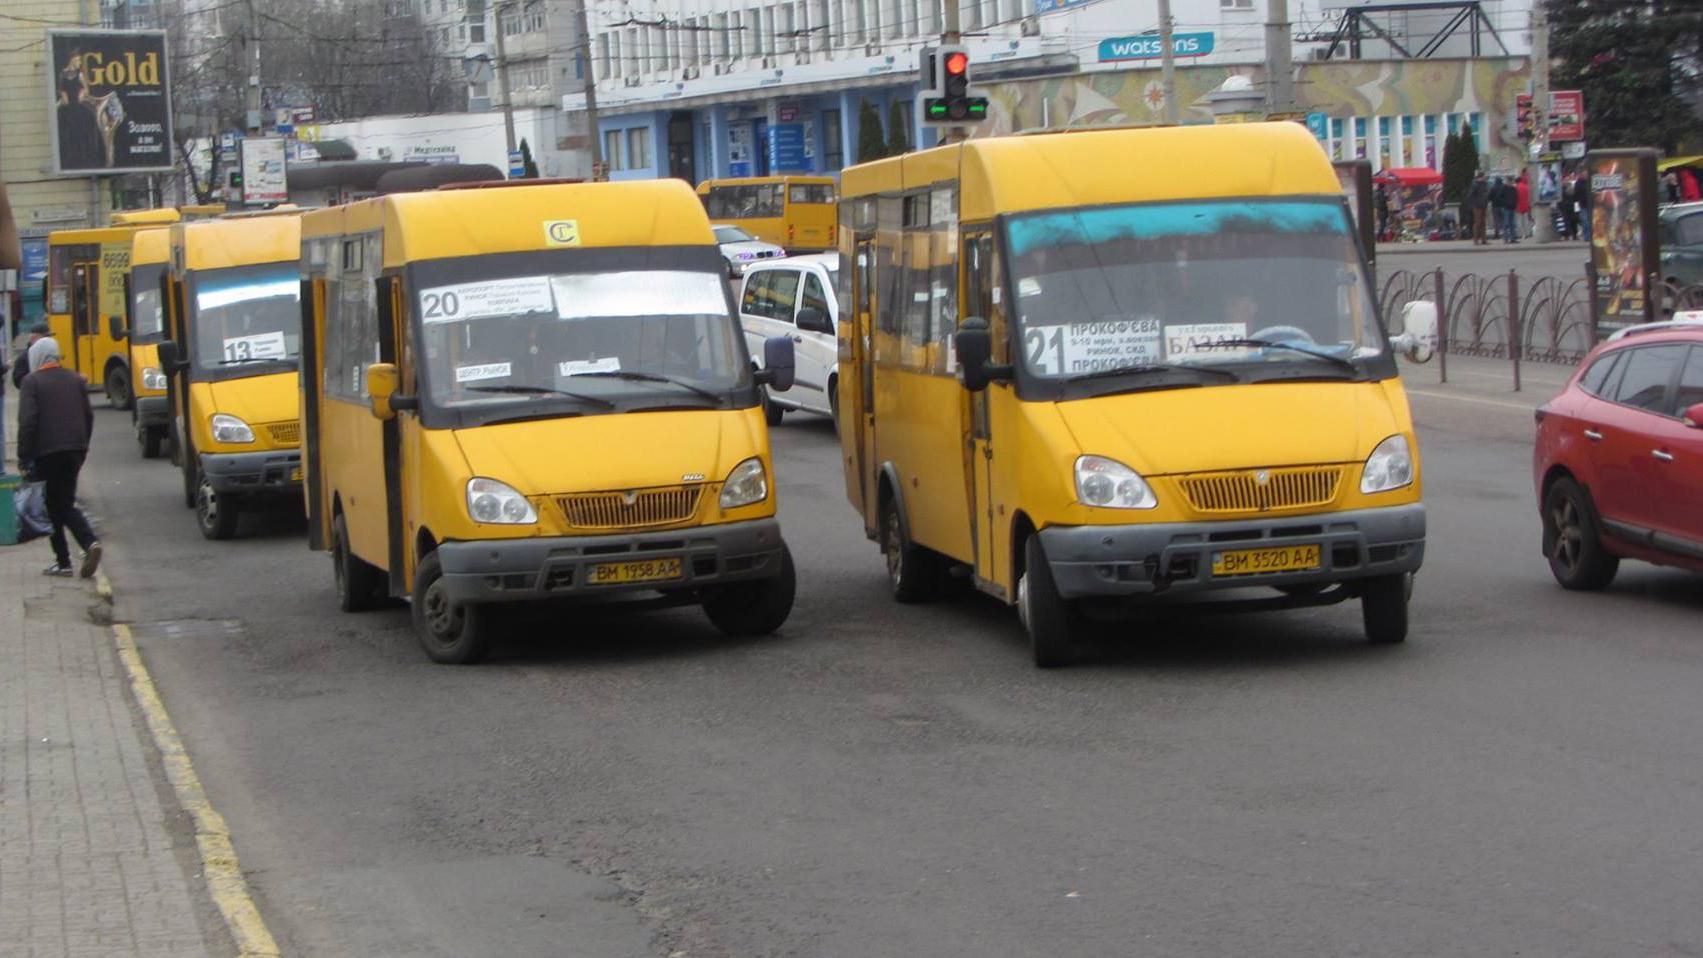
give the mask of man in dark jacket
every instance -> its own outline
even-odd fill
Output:
[[[1467,205],[1471,214],[1471,234],[1475,245],[1486,245],[1488,241],[1486,237],[1490,189],[1483,175],[1476,176],[1467,193]]]
[[[33,371],[24,380],[19,403],[19,462],[29,464],[32,475],[45,482],[45,505],[52,523],[51,543],[56,561],[43,572],[53,576],[69,576],[73,573],[65,531],[68,527],[84,553],[78,574],[84,578],[92,577],[100,562],[102,547],[75,501],[78,477],[86,456],[93,427],[93,416],[84,377],[60,365],[60,351],[57,341],[48,336],[30,346],[29,357]]]
[[[24,379],[31,371],[28,359],[28,349],[41,339],[49,336],[49,328],[44,324],[38,324],[30,330],[29,338],[26,344],[17,351],[13,358],[10,371],[10,375],[14,386],[21,390]]]

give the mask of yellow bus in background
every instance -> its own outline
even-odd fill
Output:
[[[126,299],[124,337],[128,350],[128,367],[132,372],[132,421],[143,458],[157,458],[169,434],[171,419],[168,394],[168,381],[158,359],[158,344],[164,337],[165,312],[162,297],[163,282],[170,259],[171,230],[164,226],[137,230],[132,234],[128,273],[124,289]]]
[[[834,249],[837,215],[835,178],[822,176],[770,176],[765,177],[706,180],[698,186],[698,192],[711,223],[737,225],[758,239],[780,246],[789,253],[824,251]]]
[[[160,368],[171,378],[172,439],[182,473],[185,504],[194,508],[201,533],[211,540],[235,536],[241,512],[275,501],[298,501],[301,481],[298,364],[300,345],[300,248],[299,209],[282,208],[172,225],[170,260],[166,274],[168,338],[158,344]]]
[[[177,210],[165,209],[113,214],[113,226],[53,231],[48,238],[49,253],[44,304],[50,333],[60,344],[67,365],[82,374],[94,388],[104,390],[113,408],[128,409],[132,399],[132,377],[128,352],[121,337],[124,326],[124,284],[128,271],[132,236],[139,228],[177,222]]]
[[[371,607],[387,597],[409,597],[419,642],[434,662],[469,664],[487,655],[494,633],[489,606],[560,599],[655,605],[698,604],[725,634],[758,636],[778,629],[792,610],[794,569],[776,517],[775,477],[758,387],[789,387],[793,344],[783,336],[765,342],[765,371],[755,371],[734,314],[720,256],[701,206],[684,183],[666,181],[506,186],[389,195],[302,216],[305,317],[302,392],[310,546],[332,553],[340,607],[349,612]]]
[[[1418,449],[1394,355],[1424,356],[1435,335],[1421,319],[1392,341],[1382,326],[1356,230],[1327,157],[1303,127],[1274,124],[1080,132],[975,140],[844,170],[841,234],[840,427],[848,496],[885,556],[892,594],[900,601],[924,601],[956,574],[1018,610],[1038,666],[1059,666],[1076,658],[1083,617],[1176,598],[1224,599],[1253,593],[1258,608],[1321,605],[1358,597],[1368,640],[1399,643],[1407,634],[1407,596],[1426,547]]]

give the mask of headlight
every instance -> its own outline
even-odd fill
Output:
[[[162,391],[168,388],[167,379],[160,369],[152,367],[144,367],[142,374],[142,388],[149,390]]]
[[[765,469],[760,459],[750,458],[737,465],[727,476],[720,494],[720,507],[725,510],[750,505],[765,500],[768,493]]]
[[[1079,501],[1087,505],[1105,508],[1136,509],[1150,509],[1156,507],[1157,499],[1151,488],[1137,472],[1114,460],[1097,456],[1081,456],[1075,462],[1075,482]]]
[[[1413,464],[1408,443],[1403,435],[1394,435],[1379,444],[1364,464],[1360,489],[1363,495],[1388,491],[1410,485],[1413,480]]]
[[[225,414],[215,414],[211,417],[210,424],[214,440],[219,443],[234,444],[252,443],[256,440],[253,431],[247,423],[236,417]]]
[[[524,496],[507,484],[493,479],[476,477],[469,480],[466,490],[468,513],[475,522],[491,524],[523,524],[537,522],[537,515],[533,506]]]

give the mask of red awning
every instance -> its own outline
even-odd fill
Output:
[[[1443,183],[1443,177],[1438,172],[1426,167],[1414,168],[1387,168],[1379,172],[1374,179],[1386,182],[1392,182],[1401,187],[1419,187],[1435,185]]]

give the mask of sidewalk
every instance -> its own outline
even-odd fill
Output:
[[[122,662],[114,629],[95,621],[110,611],[110,590],[103,580],[48,578],[40,572],[52,559],[44,539],[0,549],[0,740],[0,953],[10,956],[150,956],[188,958],[239,953],[208,897],[196,832],[165,780],[155,739],[132,697],[130,672]],[[6,471],[15,472],[15,392],[7,396]]]

